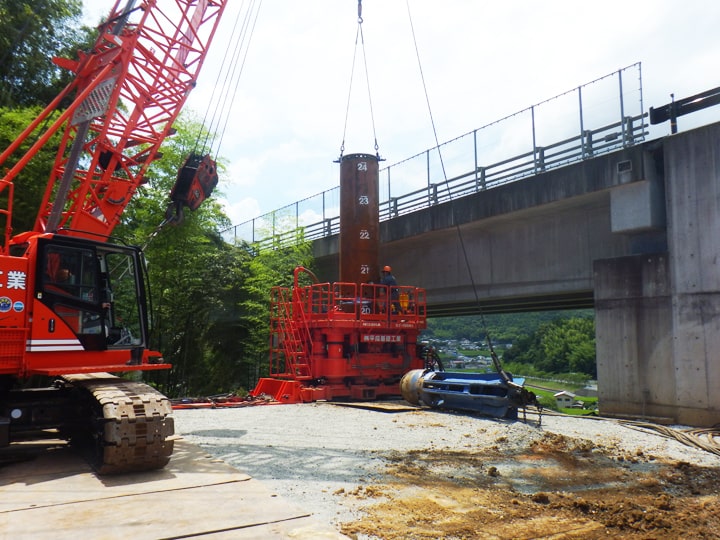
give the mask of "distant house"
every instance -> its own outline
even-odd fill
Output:
[[[566,391],[561,391],[553,395],[556,400],[556,404],[558,408],[570,408],[577,407],[579,403],[581,407],[582,404],[576,400],[576,395],[570,392]]]

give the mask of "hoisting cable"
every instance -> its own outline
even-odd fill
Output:
[[[409,21],[414,45],[427,106],[437,150],[444,181],[447,190],[454,222],[464,260],[469,277],[474,296],[475,302],[479,312],[481,323],[491,355],[494,368],[498,374],[508,386],[512,386],[519,390],[525,389],[513,382],[511,378],[505,371],[494,349],[489,333],[488,328],[483,311],[480,306],[480,301],[468,256],[462,232],[460,228],[459,221],[454,217],[455,211],[455,202],[450,191],[448,183],[447,175],[430,103],[427,87],[424,76],[411,13],[410,11],[409,0],[406,0]]]
[[[257,21],[262,4],[262,0],[256,1],[252,0],[244,12],[244,18],[241,25],[234,24],[233,37],[236,29],[241,28],[237,38],[231,37],[231,43],[235,43],[232,56],[228,62],[227,49],[223,59],[222,66],[218,75],[218,82],[225,71],[225,78],[222,85],[216,83],[213,93],[217,87],[226,88],[225,92],[221,95],[213,114],[212,120],[206,134],[204,145],[207,144],[208,139],[212,133],[210,148],[214,146],[217,138],[217,148],[214,153],[216,158],[230,118],[230,112],[237,96],[237,90],[247,57]],[[238,16],[238,21],[243,11],[242,6]],[[238,60],[242,55],[242,61]],[[232,70],[227,66],[232,66]]]
[[[340,149],[340,159],[344,152],[350,105],[357,52],[359,42],[362,49],[363,59],[370,112],[376,156],[380,159],[379,150],[377,139],[371,93],[370,88],[369,75],[362,24],[364,21],[362,15],[362,0],[358,0],[358,15],[357,20],[358,24],[356,33],[349,87],[342,141]]]
[[[220,147],[227,127],[239,84],[262,3],[262,0],[250,0],[250,2],[243,1],[237,13],[232,32],[228,42],[230,46],[226,48],[201,125],[185,167],[197,167],[206,154],[216,161],[220,151]],[[149,237],[145,247],[149,244],[166,225],[180,223],[183,219],[183,202],[172,201],[168,207],[163,221]]]
[[[233,66],[237,65],[236,61],[239,51],[240,35],[243,35],[243,30],[245,27],[246,16],[242,24],[239,23],[241,17],[244,12],[244,7],[245,3],[243,2],[232,27],[233,29],[229,41],[234,47],[225,48],[221,63],[221,67],[218,72],[208,104],[202,122],[202,126],[206,128],[206,132],[198,134],[195,144],[195,149],[198,149],[200,139],[205,135],[201,147],[205,148],[217,122],[219,121],[221,106],[220,107],[221,99],[226,94],[227,90],[221,93],[217,92],[222,89],[227,89],[227,81],[234,69],[225,69],[229,51],[232,50],[231,62]],[[210,122],[207,121],[210,114]]]

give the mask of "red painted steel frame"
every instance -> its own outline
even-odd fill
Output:
[[[78,61],[59,59],[56,63],[75,72],[77,77],[0,158],[1,165],[41,123],[50,117],[56,105],[66,96],[76,92],[77,96],[69,107],[39,138],[26,154],[16,162],[3,179],[10,183],[54,133],[63,129],[59,150],[36,221],[35,232],[53,231],[62,228],[73,228],[76,236],[84,235],[94,239],[111,234],[130,199],[141,184],[151,162],[158,157],[158,150],[195,84],[227,0],[167,0],[144,2],[132,12],[132,22],[115,36],[114,25],[122,16],[118,0],[101,32],[92,54],[82,54]],[[85,122],[89,122],[88,136],[82,143],[82,156],[68,186],[67,196],[62,197],[58,223],[47,226],[69,158],[68,152]]]
[[[0,249],[0,374],[22,377],[34,374],[54,375],[87,372],[168,369],[158,353],[130,345],[107,350],[86,350],[70,323],[42,301],[42,293],[36,284],[39,267],[36,246],[39,238],[52,239],[54,233],[104,242],[112,233],[133,194],[143,182],[149,166],[158,156],[161,143],[172,131],[172,127],[196,81],[228,0],[138,0],[130,13],[123,13],[117,0],[90,54],[80,53],[78,60],[54,59],[59,66],[72,70],[77,76],[0,156],[1,167],[32,137],[35,141],[23,156],[15,158],[0,181],[0,200],[8,201],[0,213],[6,220],[4,242]],[[12,237],[12,182],[34,156],[59,133],[59,147],[33,231]],[[55,114],[57,106],[74,95],[74,99],[66,110]]]
[[[418,351],[417,340],[420,331],[426,327],[426,299],[424,289],[410,286],[398,286],[395,294],[385,285],[345,283],[318,283],[307,286],[298,286],[298,270],[297,269],[294,288],[273,287],[271,298],[270,378],[262,379],[251,395],[268,394],[283,402],[302,402],[334,398],[373,399],[382,396],[400,396],[399,382],[403,374],[412,369],[420,369],[425,365]]]
[[[416,287],[379,284],[379,266],[377,260],[379,249],[378,155],[352,154],[340,158],[341,174],[340,244],[339,257],[340,282],[320,284],[313,274],[314,285],[300,286],[298,277],[307,270],[301,267],[296,268],[293,288],[276,287],[271,291],[270,378],[262,378],[250,395],[257,397],[266,393],[281,402],[303,402],[344,398],[369,400],[380,397],[401,396],[399,383],[405,372],[425,367],[417,342],[420,331],[426,327],[426,309],[425,290]]]

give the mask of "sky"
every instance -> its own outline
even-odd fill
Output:
[[[375,141],[384,166],[400,162],[429,148],[636,63],[641,63],[643,109],[668,103],[672,92],[677,100],[720,85],[720,4],[715,0],[609,0],[589,3],[572,0],[529,1],[449,0],[363,0],[362,7],[364,46],[356,45],[358,10],[357,0],[230,0],[197,85],[185,107],[204,117],[237,13],[252,4],[260,7],[218,155],[228,164],[219,186],[220,198],[234,225],[340,185],[337,162],[344,140],[344,154],[375,153]],[[720,120],[720,105],[679,119],[680,131]],[[92,26],[111,10],[113,0],[85,0],[85,21]],[[653,128],[650,139],[670,133],[669,122]]]

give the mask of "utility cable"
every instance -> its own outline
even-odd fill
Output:
[[[479,296],[473,274],[463,236],[458,219],[455,218],[455,202],[449,187],[447,175],[431,106],[427,87],[423,71],[415,32],[410,9],[409,0],[406,0],[407,11],[421,79],[430,120],[432,128],[444,181],[447,191],[452,215],[461,249],[468,274],[484,332],[493,363],[495,369],[506,384],[514,386],[519,386],[514,383],[509,375],[505,372],[492,344],[484,314],[481,308]]]
[[[362,0],[358,0],[358,16],[357,20],[358,24],[356,33],[348,94],[343,131],[342,141],[340,149],[340,159],[344,152],[350,106],[358,45],[360,43],[362,51],[369,105],[376,156],[380,159],[377,138],[369,79],[369,72],[367,62],[367,56],[365,46],[364,35],[362,29],[362,24],[364,21],[362,15]]]
[[[563,417],[581,420],[590,420],[611,422],[644,433],[652,432],[668,439],[672,439],[687,446],[692,447],[720,456],[720,424],[707,428],[692,428],[684,429],[642,421],[621,419],[592,415],[571,415],[557,411],[548,410],[545,414],[551,416]]]

